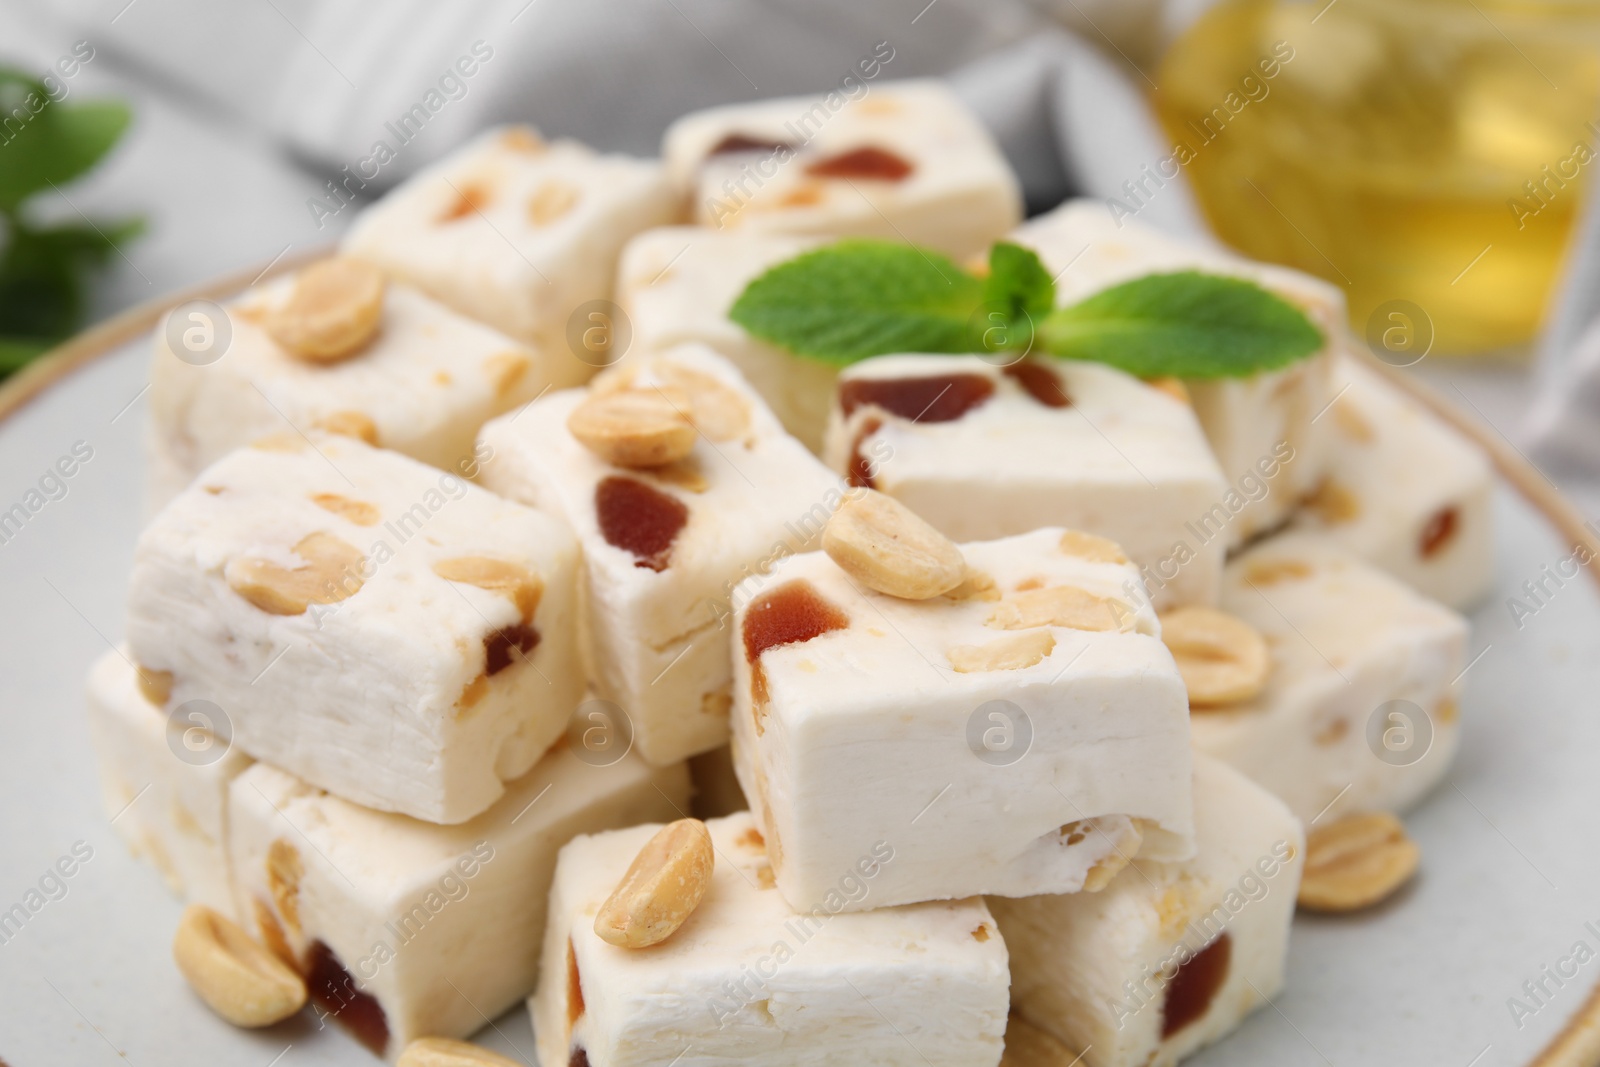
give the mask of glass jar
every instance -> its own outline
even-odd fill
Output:
[[[1592,172],[1600,167],[1600,126],[1594,122],[1600,91],[1600,4],[1586,0],[1221,0],[1173,44],[1155,73],[1154,105],[1217,235],[1250,256],[1292,265],[1342,285],[1357,335],[1385,328],[1396,306],[1421,310],[1439,353],[1472,353],[1523,346],[1537,331]]]

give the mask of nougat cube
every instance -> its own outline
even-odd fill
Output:
[[[969,578],[949,594],[914,602],[870,591],[854,582],[823,552],[788,557],[737,590],[733,755],[741,784],[765,837],[780,891],[792,907],[807,908],[877,840],[892,841],[896,854],[859,908],[986,894],[1017,896],[1094,889],[1136,854],[1183,859],[1193,850],[1187,696],[1149,604],[1124,592],[1138,574],[1111,543],[1076,531],[1046,530],[962,546]]]
[[[678,1067],[717,1067],[732,1063],[793,1067],[849,1062],[900,1067],[995,1067],[1007,1018],[1007,951],[981,898],[843,913],[840,903],[853,896],[875,897],[877,880],[898,861],[897,848],[885,839],[835,873],[836,886],[803,909],[792,909],[772,887],[772,874],[758,826],[748,812],[707,823],[716,853],[710,886],[688,920],[667,941],[642,951],[609,945],[595,934],[595,914],[659,826],[643,826],[577,838],[562,850],[552,890],[539,988],[529,1003],[542,1064],[643,1067],[671,1062]]]
[[[819,245],[824,239],[746,230],[686,226],[651,229],[635,237],[624,250],[618,269],[617,301],[630,320],[634,345],[643,351],[659,350],[690,342],[705,344],[732,363],[758,393],[789,432],[819,454],[838,368],[825,362],[803,358],[751,335],[727,315],[749,283],[771,268]]]
[[[692,220],[704,225],[796,234],[865,236],[910,242],[958,257],[977,254],[1022,219],[1020,185],[985,128],[946,85],[933,79],[866,84],[859,93],[773,99],[715,107],[685,115],[666,130],[662,152],[671,181],[688,203]]]
[[[467,1037],[528,994],[536,983],[551,881],[560,847],[577,835],[675,817],[688,804],[688,774],[682,765],[653,770],[631,755],[605,766],[580,758],[581,749],[561,745],[513,783],[489,809],[465,823],[445,827],[370,809],[337,798],[269,765],[257,764],[232,783],[230,855],[247,929],[305,974],[318,1018],[332,1016],[375,1053],[393,1059],[414,1037]]]
[[[1192,410],[1181,400],[1112,367],[1088,362],[1031,358],[1001,366],[976,356],[894,355],[853,363],[841,374],[830,417],[824,459],[853,485],[874,487],[904,503],[943,533],[957,541],[991,540],[1054,525],[1081,530],[1117,541],[1140,570],[1156,608],[1216,602],[1227,539],[1224,526],[1209,522],[1209,510],[1223,501],[1227,488]],[[1129,592],[1143,593],[1136,581]]]
[[[991,900],[991,906],[1011,953],[1012,1009],[1026,1022],[1055,1037],[1090,1067],[1168,1067],[1228,1033],[1283,988],[1288,937],[1305,855],[1301,823],[1270,793],[1220,762],[1198,754],[1194,762],[1195,856],[1182,862],[1153,862],[1140,857],[1099,893]]]
[[[270,434],[326,430],[350,435],[446,470],[473,476],[476,466],[473,450],[477,429],[490,418],[526,403],[551,383],[553,370],[545,353],[458,314],[409,285],[391,279],[386,283],[378,332],[354,354],[332,363],[301,359],[280,345],[265,328],[271,313],[291,297],[298,275],[289,275],[252,288],[223,308],[231,334],[225,351],[216,358],[183,350],[188,331],[205,331],[206,312],[189,312],[192,327],[179,322],[157,330],[150,374],[150,421],[147,437],[149,513],[153,514],[207,466],[233,449]],[[220,332],[211,333],[211,343],[220,344]]]
[[[1345,331],[1345,301],[1338,287],[1292,269],[1250,261],[1217,249],[1179,241],[1135,221],[1114,219],[1102,200],[1076,200],[1022,224],[1009,239],[1036,251],[1055,280],[1058,305],[1074,304],[1102,290],[1148,274],[1193,270],[1242,278],[1256,283],[1301,309],[1323,333],[1326,343],[1319,352],[1287,367],[1242,378],[1186,379],[1184,385],[1232,492],[1213,512],[1213,522],[1227,522],[1230,548],[1281,525],[1322,480],[1332,449],[1322,412],[1335,395],[1332,379],[1333,356]]]
[[[148,526],[138,542],[129,593],[128,645],[140,667],[171,674],[170,708],[198,698],[216,703],[231,720],[234,740],[244,751],[357,803],[441,823],[461,822],[483,811],[563,733],[584,689],[575,636],[578,546],[560,521],[500,498],[451,474],[345,437],[294,435],[235,451],[207,469]]]
[[[1326,479],[1296,516],[1295,527],[1322,535],[1431,598],[1458,609],[1470,608],[1487,593],[1493,578],[1492,468],[1482,450],[1356,357],[1342,353],[1335,366],[1337,397],[1326,415],[1335,444]]]
[[[428,167],[361,212],[344,239],[343,249],[418,287],[455,310],[536,348],[546,356],[539,387],[563,388],[583,382],[616,355],[611,346],[619,327],[609,305],[618,256],[629,237],[645,229],[678,221],[679,201],[658,161],[598,153],[575,141],[546,142],[530,127],[512,126],[493,129],[438,163]]]
[[[659,354],[632,353],[587,389],[548,394],[520,414],[496,420],[483,429],[485,486],[566,519],[583,548],[582,610],[585,657],[593,686],[625,719],[635,748],[651,764],[671,763],[726,744],[732,670],[727,624],[730,595],[738,582],[783,555],[812,548],[843,492],[840,483],[777,420],[729,364],[701,345],[683,345]],[[690,455],[665,467],[625,470],[582,445],[567,427],[570,415],[596,391],[655,388],[683,390],[697,419],[698,436]]]
[[[106,813],[133,853],[154,865],[175,894],[234,918],[238,913],[227,861],[227,800],[230,783],[253,763],[251,759],[228,742],[226,726],[204,702],[174,713],[152,700],[162,698],[166,679],[149,671],[142,675],[124,649],[110,649],[92,667],[87,680],[88,725],[98,767]]]
[[[1287,533],[1260,542],[1228,563],[1220,607],[1255,627],[1266,638],[1272,666],[1265,690],[1247,702],[1194,710],[1191,726],[1195,748],[1224,760],[1281,798],[1302,821],[1374,810],[1402,812],[1426,794],[1447,772],[1459,743],[1458,707],[1468,632],[1466,619],[1314,534]]]

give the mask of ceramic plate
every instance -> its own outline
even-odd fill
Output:
[[[1422,874],[1403,894],[1373,912],[1345,918],[1299,917],[1294,925],[1287,989],[1231,1037],[1190,1061],[1195,1067],[1320,1065],[1486,1067],[1575,1067],[1600,1062],[1600,771],[1600,654],[1600,597],[1586,574],[1562,580],[1554,569],[1581,539],[1600,552],[1570,506],[1505,444],[1432,397],[1426,398],[1493,451],[1498,468],[1496,592],[1475,614],[1463,712],[1464,742],[1453,774],[1406,822],[1424,852]],[[140,519],[148,332],[183,295],[127,314],[73,342],[0,389],[0,513],[19,503],[39,505],[19,529],[0,531],[0,715],[0,916],[21,904],[28,917],[18,930],[0,923],[0,1057],[15,1067],[200,1064],[254,1065],[373,1064],[373,1058],[340,1031],[320,1031],[310,1014],[261,1032],[236,1031],[207,1013],[170,962],[170,942],[181,908],[152,868],[131,858],[102,809],[85,723],[83,680],[91,662],[122,635],[125,589]],[[527,1014],[520,1007],[486,1025],[478,1041],[531,1064],[533,1044]],[[52,481],[45,474],[73,450],[93,452],[68,480]],[[93,855],[60,881],[46,876],[73,849]],[[221,300],[250,280],[248,275],[203,288]],[[1517,624],[1505,602],[1513,595],[1537,608]],[[1535,603],[1522,588],[1529,581],[1545,585]]]

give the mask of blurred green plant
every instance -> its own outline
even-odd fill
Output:
[[[31,221],[27,202],[38,194],[53,191],[90,171],[120,139],[132,117],[126,104],[103,100],[67,104],[53,98],[43,83],[19,71],[0,66],[0,379],[75,332],[83,322],[89,273],[104,264],[118,248],[141,233],[145,222],[137,217],[114,221],[43,224]]]

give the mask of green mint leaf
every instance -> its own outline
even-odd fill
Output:
[[[16,371],[49,349],[51,343],[24,338],[14,338],[0,337],[0,380]]]
[[[755,336],[802,355],[841,365],[876,355],[901,352],[958,353],[977,351],[972,334],[974,317],[981,309],[985,285],[946,257],[908,245],[876,240],[850,239],[808,252],[773,268],[751,282],[730,310],[730,318]]]
[[[39,228],[22,226],[18,229],[43,253],[57,259],[73,261],[90,266],[98,266],[107,262],[117,249],[143,233],[145,221],[137,216],[115,221],[98,221]]]
[[[0,336],[53,340],[67,336],[75,329],[83,308],[84,296],[75,257],[66,253],[58,241],[25,224],[17,223],[11,226],[0,262]]]
[[[983,297],[985,308],[991,310],[1004,310],[1013,320],[1028,316],[1040,321],[1053,310],[1055,299],[1054,283],[1039,258],[1032,250],[1006,242],[999,242],[992,247],[989,259],[989,276],[985,279]]]
[[[14,257],[9,253],[0,264],[0,336],[35,338],[44,341],[62,340],[76,330],[85,305],[84,288],[77,271],[67,262],[50,258]]]
[[[1106,289],[1079,303],[1053,312],[1037,329],[1041,347],[1055,356],[1103,362],[1144,378],[1167,376],[1201,379],[1245,376],[1287,365],[1320,349],[1325,342],[1320,332],[1299,309],[1249,280],[1186,271],[1146,276]]]
[[[68,337],[78,328],[85,303],[85,270],[102,264],[114,253],[116,246],[139,234],[144,224],[137,218],[94,225],[86,223],[38,228],[20,222],[11,225],[0,259],[0,336],[56,341]]]
[[[972,351],[988,353],[1031,349],[1038,324],[1044,321],[1054,307],[1054,283],[1035,252],[1014,244],[1001,241],[992,247],[989,259],[989,271],[983,282],[981,320],[974,320]]]
[[[24,199],[36,192],[72,181],[93,167],[119,140],[132,118],[128,107],[117,101],[66,103],[53,101],[42,84],[13,70],[0,69],[0,112],[13,120],[0,131],[0,211],[14,212]]]
[[[978,353],[1020,349],[1109,364],[1141,377],[1238,378],[1283,366],[1321,349],[1324,337],[1299,309],[1250,281],[1189,271],[1146,276],[1109,288],[1073,306],[1053,310],[1054,284],[1035,254],[1014,244],[998,243],[991,251],[989,276],[980,281],[944,257],[901,243],[848,239],[777,265],[750,283],[729,312],[732,319],[754,335],[801,355],[839,365],[887,353]]]

